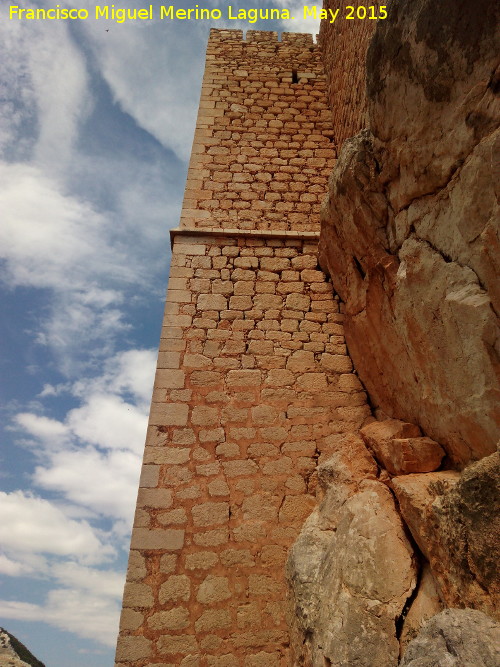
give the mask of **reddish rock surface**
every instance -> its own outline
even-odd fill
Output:
[[[447,471],[393,478],[391,483],[403,517],[420,549],[430,564],[431,570],[447,606],[473,607],[500,619],[500,583],[498,575],[498,554],[500,550],[500,518],[498,514],[500,503],[500,456],[496,453],[466,468],[460,476],[457,472]]]
[[[493,453],[499,434],[499,299],[498,174],[495,164],[499,144],[498,55],[500,4],[482,0],[472,5],[464,0],[445,0],[438,5],[430,0],[402,0],[391,5],[387,21],[379,21],[367,58],[368,130],[344,143],[330,181],[330,198],[324,208],[319,262],[330,274],[336,290],[346,304],[346,338],[354,364],[376,408],[381,408],[387,415],[420,425],[425,434],[441,443],[457,466]]]
[[[439,594],[435,581],[428,564],[425,564],[422,570],[417,593],[404,621],[400,639],[401,647],[401,654],[404,654],[406,647],[410,641],[418,635],[423,625],[431,618],[443,610],[444,606]]]
[[[381,422],[373,422],[362,428],[360,432],[365,442],[376,458],[388,472],[394,475],[413,473],[430,472],[436,470],[440,465],[445,453],[439,444],[429,438],[421,437],[420,429],[415,425],[394,420],[386,420]]]

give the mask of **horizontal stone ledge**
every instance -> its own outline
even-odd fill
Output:
[[[215,237],[240,237],[290,239],[319,240],[320,236],[320,232],[304,231],[278,230],[246,230],[235,228],[186,228],[178,227],[170,230],[170,234],[171,246],[173,247],[174,240],[177,236],[200,237],[198,236]]]

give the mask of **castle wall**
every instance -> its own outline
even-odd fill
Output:
[[[346,19],[346,4],[337,0],[324,0],[323,5],[325,9],[335,11],[340,10],[338,17],[333,24],[325,20],[321,21],[319,40],[322,49],[327,85],[327,96],[332,118],[334,143],[339,151],[345,140],[355,135],[366,126],[365,118],[367,109],[366,88],[366,53],[378,21],[368,18],[362,19]],[[389,0],[376,0],[366,3],[369,17],[372,12],[368,8],[373,7],[373,14],[378,15],[379,7],[387,7]]]
[[[222,228],[289,230],[319,230],[319,207],[325,191],[334,153],[330,113],[325,95],[325,80],[320,50],[313,44],[311,35],[284,33],[280,43],[273,32],[248,31],[246,42],[242,38],[242,32],[235,30],[211,30],[198,116],[180,226],[204,228]]]
[[[324,274],[317,268],[318,202],[324,194],[333,153],[318,49],[306,35],[287,35],[281,43],[273,33],[250,32],[245,43],[239,31],[212,31],[198,120],[180,227],[172,231],[173,252],[158,362],[133,533],[116,660],[117,667],[174,666],[290,666],[285,574],[286,553],[315,504],[317,460],[332,450],[342,433],[360,428],[370,411],[346,350],[339,302]],[[296,62],[298,82],[292,82]]]

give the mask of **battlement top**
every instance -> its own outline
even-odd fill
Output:
[[[313,45],[314,43],[312,34],[304,33],[282,32],[280,41],[278,32],[274,31],[247,30],[245,36],[243,30],[223,29],[211,28],[210,33],[209,42],[236,42],[241,43],[264,42],[284,43],[302,45]]]

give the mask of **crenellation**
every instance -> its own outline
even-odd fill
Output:
[[[246,35],[246,42],[250,43],[253,42],[265,43],[268,42],[278,42],[278,33],[274,31],[265,31],[251,30],[247,30]]]

